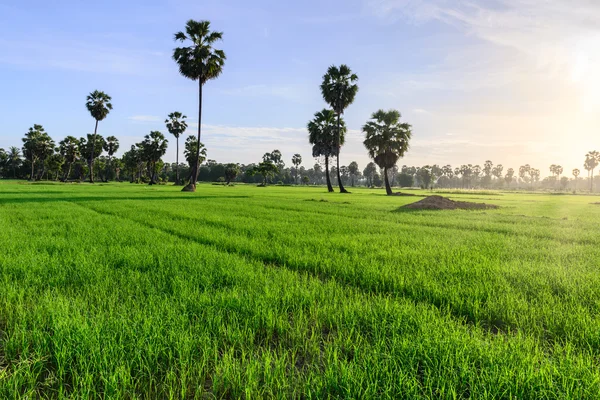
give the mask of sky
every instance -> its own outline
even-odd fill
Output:
[[[414,128],[410,149],[399,165],[483,164],[487,159],[516,169],[527,162],[547,176],[550,163],[562,165],[566,173],[583,166],[585,153],[600,147],[600,0],[305,0],[296,2],[272,0],[144,0],[87,2],[79,1],[0,0],[0,147],[20,146],[23,135],[34,123],[41,124],[57,142],[68,135],[80,137],[93,131],[94,122],[84,106],[87,94],[97,89],[112,95],[114,109],[99,126],[99,134],[117,136],[121,142],[120,154],[153,130],[161,130],[170,138],[166,161],[175,161],[175,138],[169,135],[163,123],[170,111],[181,111],[189,117],[191,135],[197,125],[197,84],[180,76],[172,57],[174,33],[184,29],[187,19],[210,20],[213,29],[225,32],[219,47],[228,55],[222,76],[204,85],[203,138],[209,158],[222,162],[257,163],[265,152],[280,149],[288,166],[294,153],[300,153],[307,168],[314,164],[305,126],[315,113],[326,107],[318,88],[328,65],[347,63],[359,77],[357,100],[344,112],[349,132],[340,157],[342,166],[357,160],[361,169],[370,161],[362,144],[361,127],[377,109],[397,109]]]

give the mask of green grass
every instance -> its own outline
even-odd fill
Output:
[[[600,197],[480,192],[448,194],[451,198],[498,204],[501,209],[480,211],[406,211],[399,207],[420,197],[385,197],[382,190],[355,189],[351,195],[329,194],[319,188],[200,185],[196,194],[182,193],[173,186],[150,187],[126,184],[40,185],[0,183],[0,399],[35,398],[376,398],[516,398],[520,399],[597,398],[600,388],[600,239],[598,228],[600,221]]]

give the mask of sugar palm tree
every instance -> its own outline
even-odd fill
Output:
[[[72,136],[67,136],[66,138],[59,142],[59,146],[58,150],[60,154],[65,160],[65,173],[62,180],[65,182],[67,181],[69,177],[71,172],[72,166],[81,156],[80,149],[80,143],[78,139]]]
[[[86,106],[91,115],[95,120],[94,138],[92,141],[91,158],[89,162],[90,167],[89,176],[90,183],[94,183],[94,173],[93,169],[94,161],[94,156],[96,153],[95,144],[96,146],[96,138],[99,120],[100,121],[104,120],[112,109],[112,98],[104,92],[96,90],[87,96]]]
[[[390,185],[387,171],[395,165],[401,157],[403,157],[409,147],[409,143],[412,133],[412,127],[407,123],[400,123],[401,113],[395,110],[384,111],[383,109],[373,113],[371,120],[366,123],[362,129],[365,134],[364,144],[368,151],[369,155],[379,167],[384,169],[384,176],[387,195],[393,195]]]
[[[300,154],[294,154],[292,158],[292,163],[294,166],[294,182],[297,186],[298,182],[298,173],[300,165],[302,162],[302,158]]]
[[[20,149],[12,145],[9,149],[8,154],[8,158],[13,170],[13,178],[17,179],[16,178],[16,170],[21,163],[22,162],[21,157],[21,153]]]
[[[150,185],[157,184],[157,176],[156,165],[165,154],[168,146],[168,141],[160,131],[152,131],[147,136],[146,134],[144,140],[140,143],[140,147],[142,150],[142,155],[144,159],[148,164],[148,168],[150,172]]]
[[[189,20],[186,25],[185,32],[179,32],[175,34],[175,40],[182,42],[190,41],[191,45],[187,47],[179,47],[174,50],[173,57],[179,66],[179,72],[185,77],[194,81],[198,81],[199,89],[198,126],[197,142],[201,144],[202,102],[202,93],[203,85],[209,80],[217,78],[222,72],[226,57],[224,51],[212,48],[218,41],[222,40],[222,32],[210,31],[210,21],[199,21]],[[200,146],[197,147],[196,162],[192,169],[189,184],[183,188],[183,191],[195,191],[199,168]]]
[[[175,111],[169,114],[167,119],[165,120],[166,126],[168,130],[176,139],[176,177],[175,184],[178,185],[180,184],[179,166],[179,139],[180,135],[186,131],[188,126],[185,120],[187,117],[180,112]]]
[[[330,157],[338,155],[339,149],[338,143],[344,144],[346,128],[344,121],[340,117],[336,124],[336,114],[333,110],[324,109],[316,113],[313,120],[308,123],[307,127],[309,134],[309,142],[313,145],[312,152],[314,157],[325,157],[325,173],[329,193],[334,191],[331,184],[329,169],[329,161]],[[340,132],[339,136],[336,132]]]
[[[335,66],[330,66],[323,77],[323,81],[321,85],[321,91],[325,102],[329,104],[337,116],[337,154],[336,156],[338,185],[341,193],[348,193],[343,186],[340,174],[340,169],[339,152],[342,144],[341,137],[341,116],[346,108],[352,104],[358,91],[358,87],[356,83],[358,80],[358,76],[352,72],[350,68],[343,64],[339,67]]]
[[[578,177],[580,174],[580,170],[578,169],[573,169],[572,174],[574,176],[575,184],[575,193],[577,190],[577,185]]]
[[[108,162],[106,168],[106,175],[107,181],[109,178],[109,171],[112,167],[112,163],[114,154],[118,151],[119,147],[119,140],[114,136],[110,136],[106,138],[106,139],[103,145],[103,150],[107,152],[108,156]]]
[[[586,159],[584,164],[585,170],[586,168],[589,172],[591,169],[590,191],[591,192],[593,192],[593,188],[594,170],[598,165],[600,162],[600,152],[596,151],[591,151],[586,154]]]

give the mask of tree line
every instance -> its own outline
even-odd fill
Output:
[[[541,171],[526,164],[516,170],[486,161],[483,166],[467,164],[458,167],[431,165],[419,167],[397,166],[398,161],[407,153],[412,135],[412,125],[402,121],[398,110],[377,110],[362,127],[365,148],[372,161],[361,172],[355,160],[346,166],[340,164],[340,151],[345,142],[346,126],[343,117],[345,110],[353,103],[358,92],[358,76],[346,65],[330,66],[322,79],[319,91],[328,107],[316,112],[307,125],[308,140],[312,147],[312,156],[322,161],[307,169],[301,166],[302,157],[296,153],[292,158],[292,168],[286,168],[279,149],[263,155],[262,160],[250,165],[220,164],[213,160],[206,161],[207,150],[201,141],[203,88],[204,84],[222,75],[226,57],[224,51],[214,46],[223,39],[223,32],[211,31],[210,22],[189,20],[184,30],[175,34],[175,41],[186,45],[174,49],[173,58],[178,66],[180,74],[198,83],[198,123],[197,134],[188,136],[183,144],[186,163],[179,163],[179,139],[187,130],[187,117],[178,111],[170,113],[165,121],[166,128],[176,141],[176,162],[172,165],[161,160],[167,151],[168,139],[159,131],[152,131],[120,157],[114,156],[119,148],[119,140],[113,136],[104,137],[98,133],[99,123],[106,119],[112,109],[112,99],[108,94],[97,90],[86,96],[86,107],[95,122],[94,133],[79,138],[68,136],[56,144],[42,125],[34,124],[24,136],[22,147],[11,147],[6,151],[0,148],[0,176],[33,180],[48,179],[67,181],[123,180],[153,184],[169,182],[184,186],[183,191],[195,191],[197,181],[244,182],[294,184],[326,184],[329,192],[333,192],[333,182],[341,193],[348,193],[346,186],[363,185],[373,187],[384,186],[387,194],[391,195],[393,186],[433,188],[497,188],[506,187],[567,189],[570,185],[576,191],[580,173],[579,169],[572,170],[573,180],[563,176],[563,167],[554,164],[549,167],[552,175],[540,181]],[[595,169],[600,161],[600,152],[592,151],[585,156],[584,168],[588,171],[589,191],[593,191]],[[329,165],[335,158],[335,166]]]

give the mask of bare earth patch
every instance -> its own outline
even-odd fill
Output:
[[[459,201],[454,201],[444,197],[436,195],[433,195],[416,202],[404,206],[401,208],[429,210],[443,210],[466,209],[494,209],[499,208],[497,205]]]

